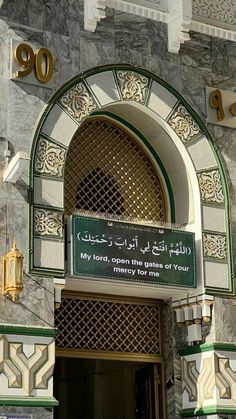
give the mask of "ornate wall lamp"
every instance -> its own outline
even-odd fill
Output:
[[[23,289],[23,260],[24,258],[20,251],[17,249],[15,239],[11,251],[6,254],[3,258],[3,272],[2,285],[3,295],[9,296],[14,302],[19,298],[19,294]]]

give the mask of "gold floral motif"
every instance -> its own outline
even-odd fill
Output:
[[[129,72],[119,71],[118,73],[117,71],[117,76],[123,100],[134,100],[138,102],[144,102],[146,96],[148,84],[148,79],[145,77],[139,74],[133,72]]]
[[[177,109],[170,118],[168,122],[171,127],[176,133],[182,141],[184,143],[186,143],[197,135],[201,132],[199,127],[188,112],[185,107],[181,104],[180,104]]]
[[[1,334],[0,339],[0,344],[1,350],[0,355],[1,371],[0,373],[4,374],[7,381],[7,388],[18,388],[22,390],[26,396],[33,395],[36,400],[35,394],[31,394],[37,389],[48,389],[48,383],[53,374],[53,370],[55,357],[54,341],[52,340],[46,344],[43,344],[39,342],[34,342],[34,352],[28,357],[23,350],[24,342],[12,342],[7,339],[9,338]]]
[[[87,90],[83,83],[79,83],[73,87],[60,99],[60,103],[70,114],[75,119],[80,122],[96,108],[96,105],[92,97]]]
[[[193,0],[193,14],[201,17],[216,20],[227,24],[234,25],[236,24],[235,5],[235,0],[211,0],[209,3],[204,0]]]
[[[40,235],[43,236],[47,236],[62,237],[63,235],[63,221],[62,214],[58,212],[45,210],[43,209],[35,209],[34,212],[34,234]]]
[[[199,172],[198,177],[201,194],[202,200],[205,201],[217,203],[224,203],[224,197],[223,192],[220,175],[218,170],[217,169],[209,171],[200,173]]]
[[[41,137],[38,143],[36,152],[35,157],[35,171],[42,174],[47,174],[55,176],[62,176],[65,158],[65,150],[51,142]]]
[[[222,235],[205,233],[203,235],[203,242],[204,256],[207,257],[211,257],[221,259],[226,259],[227,255],[226,241],[226,237]]]

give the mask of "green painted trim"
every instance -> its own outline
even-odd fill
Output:
[[[39,407],[51,407],[58,406],[59,402],[53,397],[29,397],[17,397],[13,396],[15,397],[10,397],[0,398],[0,405],[3,406],[10,406]]]
[[[228,415],[236,414],[236,407],[228,408],[230,407],[224,407],[210,406],[208,407],[199,408],[191,409],[185,409],[181,412],[181,416],[184,417],[192,417],[209,415],[218,414],[230,414]]]
[[[236,344],[232,343],[223,343],[217,342],[215,343],[208,343],[197,345],[187,347],[183,349],[180,349],[178,352],[180,356],[185,356],[214,350],[218,350],[236,352]]]
[[[170,221],[171,223],[175,223],[175,209],[173,192],[170,180],[163,164],[157,153],[142,133],[130,123],[126,121],[121,117],[112,113],[113,112],[104,111],[100,110],[102,111],[96,111],[91,114],[91,116],[107,116],[111,119],[112,119],[121,123],[134,133],[144,144],[150,152],[156,161],[163,175],[165,181],[169,196],[170,208]]]
[[[36,327],[28,326],[30,327],[18,325],[0,324],[0,333],[3,334],[25,335],[32,336],[54,337],[56,336],[58,332],[57,328]]]

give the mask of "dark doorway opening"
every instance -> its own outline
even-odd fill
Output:
[[[161,395],[161,364],[97,359],[91,359],[69,358],[58,357],[56,361],[54,377],[54,394],[60,405],[55,410],[54,419],[163,419],[164,415],[162,409],[163,403]]]

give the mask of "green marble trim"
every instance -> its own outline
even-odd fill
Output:
[[[0,334],[11,334],[18,335],[37,336],[50,337],[54,337],[58,334],[58,330],[59,329],[51,327],[53,328],[35,327],[31,326],[27,327],[28,326],[14,325],[8,325],[10,324],[2,325],[4,324],[0,325]]]
[[[58,406],[59,402],[53,397],[17,397],[13,396],[15,397],[10,397],[0,398],[0,405],[3,406],[23,406],[28,407],[26,406],[35,407],[48,407]]]
[[[185,356],[199,353],[206,352],[214,350],[218,350],[232,352],[236,352],[236,344],[232,343],[206,343],[204,344],[187,347],[183,349],[180,349],[178,352],[180,356]]]
[[[185,409],[181,412],[181,416],[184,417],[192,417],[219,414],[227,414],[232,415],[236,414],[236,407],[231,407],[233,408],[227,407],[220,407],[214,406],[211,406],[207,407],[191,409]]]

